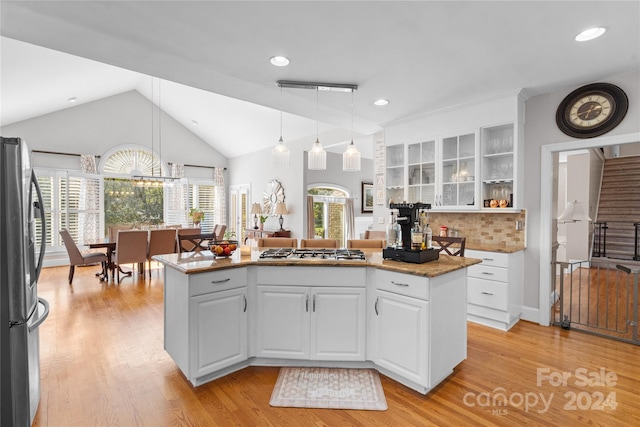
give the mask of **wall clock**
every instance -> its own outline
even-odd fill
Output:
[[[624,91],[617,86],[607,83],[593,83],[579,88],[567,95],[560,104],[556,113],[556,122],[560,130],[567,135],[578,138],[590,138],[602,135],[612,130],[622,121],[628,110],[628,99]]]

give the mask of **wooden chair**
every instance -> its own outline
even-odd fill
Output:
[[[301,239],[300,244],[300,248],[339,248],[339,243],[337,239]]]
[[[372,248],[381,249],[385,247],[385,241],[380,239],[353,239],[347,241],[347,249],[368,249]]]
[[[62,238],[69,257],[70,267],[68,278],[70,286],[74,276],[75,266],[84,266],[97,263],[101,263],[103,269],[101,273],[97,273],[97,275],[106,274],[107,268],[107,256],[105,253],[97,252],[82,254],[67,229],[62,229],[60,232]]]
[[[293,238],[275,237],[270,237],[268,238],[262,238],[258,239],[257,244],[258,248],[297,248],[297,239]]]
[[[433,236],[432,241],[434,246],[440,246],[440,252],[444,252],[449,255],[456,256],[464,256],[465,247],[466,241],[466,237],[449,237]]]
[[[177,233],[177,229],[159,229],[155,230],[151,230],[149,236],[149,243],[147,257],[147,262],[149,273],[149,277],[151,277],[151,261],[153,256],[163,254],[175,253],[177,248],[177,243],[176,239]]]
[[[386,232],[384,231],[366,230],[364,235],[364,239],[377,239],[386,240]]]
[[[179,252],[191,252],[195,250],[197,246],[196,244],[187,240],[181,241],[179,237],[186,235],[196,235],[202,233],[201,228],[178,228],[177,231],[177,244]]]
[[[114,259],[116,265],[117,281],[120,282],[121,264],[138,264],[138,269],[139,273],[144,273],[144,264],[147,259],[149,231],[135,230],[119,230],[116,240],[116,249]],[[132,272],[122,272],[128,276],[132,276]]]

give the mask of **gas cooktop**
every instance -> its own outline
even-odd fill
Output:
[[[260,255],[259,259],[267,260],[284,259],[304,259],[319,260],[323,259],[330,260],[365,260],[365,255],[363,251],[351,249],[321,249],[305,248],[301,249],[283,248],[272,248],[264,250]]]

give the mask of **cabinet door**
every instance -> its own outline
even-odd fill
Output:
[[[193,328],[191,332],[191,377],[196,378],[242,361],[246,360],[248,352],[247,329],[247,310],[246,287],[191,297],[190,302],[191,324]]]
[[[308,287],[286,286],[257,286],[257,356],[264,357],[275,357],[295,359],[309,359],[310,302],[310,293]]]
[[[318,360],[338,360],[361,361],[365,360],[365,336],[366,330],[365,326],[366,294],[364,288],[313,288],[311,293],[312,297],[311,334],[311,359]]]
[[[428,302],[383,291],[377,290],[374,311],[375,332],[374,338],[377,342],[377,349],[375,359],[376,364],[425,387],[428,385]]]
[[[475,209],[478,205],[476,190],[476,182],[478,169],[476,160],[477,150],[477,140],[475,132],[464,135],[442,138],[440,148],[440,180],[439,193],[436,199],[436,205],[442,209],[453,208]]]

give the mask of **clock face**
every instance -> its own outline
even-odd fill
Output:
[[[565,134],[579,138],[588,138],[598,136],[610,131],[622,121],[628,109],[628,99],[620,87],[605,83],[595,83],[579,88],[572,92],[561,102],[556,113],[556,121],[558,126]]]

